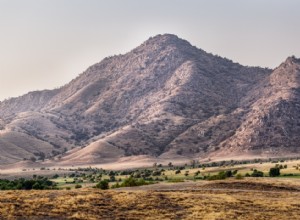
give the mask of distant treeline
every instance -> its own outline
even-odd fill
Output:
[[[56,184],[45,177],[38,177],[38,178],[26,180],[27,179],[22,178],[14,180],[12,180],[0,179],[0,190],[37,190],[54,189],[56,188]]]

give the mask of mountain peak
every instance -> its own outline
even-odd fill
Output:
[[[177,35],[171,34],[158,34],[157,36],[151,37],[142,44],[143,45],[150,45],[167,46],[171,46],[169,45],[178,46],[191,46],[191,44],[187,41],[178,37]]]
[[[293,54],[293,56],[288,57],[285,62],[286,63],[300,63],[300,58],[296,58]]]
[[[181,41],[179,40],[184,41],[186,41],[180,38],[176,35],[175,34],[171,34],[165,33],[167,34],[159,34],[153,37],[150,37],[150,39],[152,38],[158,40],[162,40],[162,41],[166,40]]]

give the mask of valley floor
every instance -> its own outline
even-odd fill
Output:
[[[294,219],[300,219],[300,180],[281,179],[274,181],[270,178],[248,178],[241,180],[234,179],[217,181],[199,181],[195,182],[191,181],[180,183],[162,183],[153,185],[131,188],[124,188],[104,191],[93,189],[67,190],[47,191],[4,191],[0,192],[0,219],[209,219]]]

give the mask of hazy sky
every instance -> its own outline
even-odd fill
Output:
[[[0,100],[10,97],[17,96],[33,90],[50,89],[61,86],[82,72],[89,66],[108,56],[127,52],[140,44],[151,36],[163,33],[172,33],[191,42],[192,44],[209,52],[223,56],[246,65],[269,67],[274,68],[291,55],[300,56],[300,0],[294,0],[134,0],[0,0]]]

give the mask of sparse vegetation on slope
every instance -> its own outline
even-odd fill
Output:
[[[165,34],[151,38],[127,54],[107,58],[92,66],[68,84],[56,90],[50,91],[33,92],[18,98],[10,99],[0,103],[0,164],[6,164],[24,160],[29,163],[58,163],[72,165],[96,164],[102,162],[114,161],[122,157],[142,155],[164,158],[201,158],[230,156],[265,155],[274,156],[299,155],[300,110],[299,93],[299,60],[292,56],[274,70],[255,67],[246,67],[221,57],[210,54],[173,35]]]

